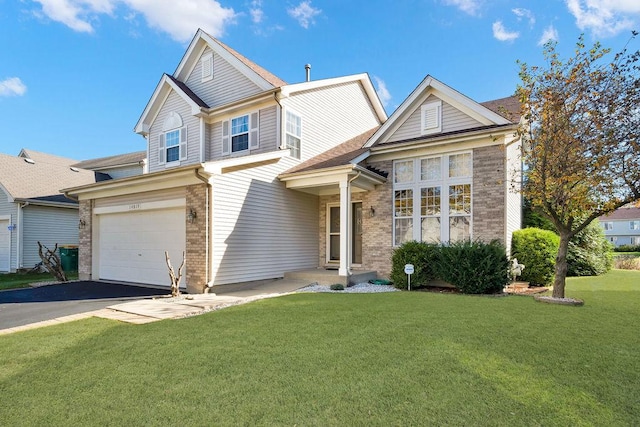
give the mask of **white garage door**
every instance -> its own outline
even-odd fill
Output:
[[[9,220],[0,220],[0,271],[5,272],[9,271],[10,267],[10,253],[11,231],[9,230],[10,222]]]
[[[176,273],[182,261],[182,254],[185,249],[185,217],[184,208],[105,214],[99,216],[99,279],[170,286],[170,281],[166,264],[164,251],[168,251]],[[184,286],[185,270],[183,276],[180,286]]]

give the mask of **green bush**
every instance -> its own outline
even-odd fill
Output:
[[[462,292],[468,294],[478,294],[502,292],[503,288],[509,283],[508,273],[509,263],[504,246],[499,241],[494,241],[489,244],[477,241],[473,242],[467,241],[454,243],[440,247],[440,261],[437,265],[437,271],[439,278],[453,285]]]
[[[330,290],[337,291],[343,291],[344,289],[344,285],[340,284],[334,284],[330,285]]]
[[[394,250],[392,257],[392,268],[390,278],[396,288],[403,289],[408,289],[407,276],[404,272],[404,268],[406,264],[414,264],[414,273],[411,277],[411,281],[412,289],[425,287],[427,283],[435,279],[435,274],[434,265],[438,259],[438,245],[414,241],[409,241]]]
[[[612,268],[613,260],[613,256],[611,252],[612,247],[605,237],[604,232],[598,220],[596,219],[570,241],[567,254],[568,276],[592,276],[604,274]]]
[[[519,263],[525,265],[522,275],[520,276],[521,280],[529,282],[533,285],[548,285],[553,281],[555,268],[555,260],[558,252],[560,237],[551,231],[534,228],[524,228],[513,233],[511,248],[511,258],[517,258]]]
[[[613,249],[616,252],[640,252],[640,245],[621,245]]]

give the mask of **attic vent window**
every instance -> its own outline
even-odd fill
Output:
[[[213,53],[209,53],[202,56],[201,60],[202,78],[202,82],[208,81],[213,79]]]
[[[427,103],[421,106],[421,132],[423,135],[432,133],[441,132],[442,128],[442,101],[438,100],[439,101],[431,102]]]
[[[70,167],[70,170],[74,172],[79,172],[79,169],[75,167]]]
[[[24,161],[27,163],[31,164],[35,164],[35,161],[29,158],[24,158]]]

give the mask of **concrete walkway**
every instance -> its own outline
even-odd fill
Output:
[[[115,320],[137,324],[143,324],[166,319],[173,319],[196,315],[210,311],[267,298],[276,297],[290,293],[309,284],[298,280],[278,279],[236,284],[213,287],[208,294],[184,294],[177,298],[165,297],[149,299],[141,299],[113,305],[103,309],[54,319],[22,326],[0,330],[0,335],[68,322],[92,317],[96,317]]]

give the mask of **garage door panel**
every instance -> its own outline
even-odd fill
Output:
[[[10,221],[6,220],[0,220],[0,271],[6,272],[10,270],[10,253],[11,233],[9,230]]]
[[[167,249],[176,269],[180,265],[185,245],[185,222],[184,209],[171,209],[167,210],[132,212],[101,215],[99,222],[100,226],[99,273],[101,279],[117,280],[170,286],[170,282],[166,265],[164,253]]]

